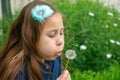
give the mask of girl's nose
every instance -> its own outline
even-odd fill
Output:
[[[62,45],[64,41],[64,37],[59,36],[57,39],[56,44],[58,46]]]

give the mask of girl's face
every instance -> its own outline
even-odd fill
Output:
[[[54,60],[56,57],[61,55],[62,53],[62,51],[64,47],[64,29],[62,17],[59,13],[56,13],[50,17],[45,23],[45,27],[44,25],[40,38],[38,45],[39,53],[40,51],[39,56],[40,56],[44,59],[42,60]]]

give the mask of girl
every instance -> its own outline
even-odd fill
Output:
[[[70,75],[68,71],[66,69],[61,75],[61,61],[60,56],[62,55],[62,51],[64,46],[64,29],[62,15],[54,8],[49,4],[45,2],[38,0],[34,0],[34,1],[25,6],[18,17],[14,22],[11,27],[10,30],[5,46],[1,52],[0,53],[0,80],[70,80]]]

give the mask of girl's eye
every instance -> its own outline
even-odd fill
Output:
[[[50,38],[52,38],[56,35],[49,35]]]
[[[51,38],[53,38],[55,36],[55,32],[51,32],[51,34],[50,32],[48,36]]]

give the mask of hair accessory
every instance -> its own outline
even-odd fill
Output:
[[[35,6],[32,10],[32,15],[33,19],[38,20],[36,21],[41,22],[45,20],[45,18],[47,18],[52,15],[54,11],[48,6],[46,5],[39,5]]]

